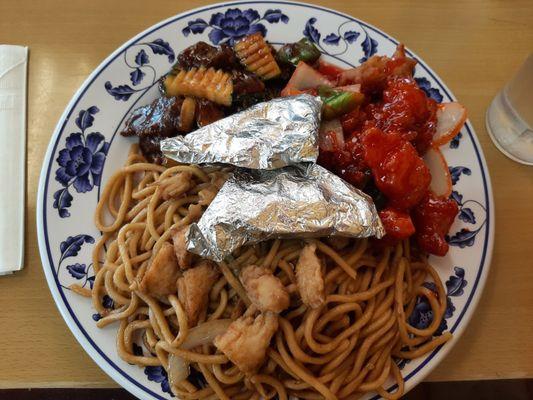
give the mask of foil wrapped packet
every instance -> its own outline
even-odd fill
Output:
[[[322,102],[320,98],[305,94],[292,97],[284,97],[257,104],[245,110],[203,127],[185,136],[179,136],[163,140],[160,145],[163,154],[167,157],[181,163],[199,164],[212,163],[223,163],[251,169],[275,169],[302,162],[315,162],[318,156],[318,134]]]
[[[237,170],[222,187],[199,221],[191,225],[187,233],[187,249],[193,253],[220,262],[241,246],[275,238],[292,238],[319,237],[333,235],[352,237],[383,237],[384,230],[376,209],[371,198],[329,171],[316,164],[300,164],[272,171],[260,170]]]

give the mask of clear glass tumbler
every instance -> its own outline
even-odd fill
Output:
[[[533,165],[533,52],[529,56],[516,74],[498,94],[493,100],[487,111],[486,122],[487,129],[496,147],[508,157],[518,162],[528,165]]]

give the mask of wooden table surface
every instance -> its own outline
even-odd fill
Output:
[[[489,165],[496,205],[496,236],[492,265],[485,291],[468,329],[448,356],[427,379],[436,381],[513,378],[533,378],[533,227],[533,168],[514,163],[498,152],[489,139],[484,124],[485,111],[494,95],[533,49],[533,4],[529,1],[468,1],[454,2],[337,0],[316,2],[347,13],[377,26],[405,43],[431,65],[468,109]],[[111,387],[116,385],[89,357],[78,344],[61,318],[46,285],[38,252],[35,221],[37,184],[44,154],[56,123],[71,96],[95,67],[111,52],[132,36],[161,20],[190,8],[211,3],[203,0],[176,1],[106,0],[79,1],[29,0],[0,1],[0,42],[30,46],[28,106],[28,160],[25,270],[0,280],[0,387]]]

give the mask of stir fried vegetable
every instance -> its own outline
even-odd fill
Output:
[[[351,91],[342,91],[333,89],[329,87],[320,86],[318,92],[324,102],[323,109],[323,115],[324,119],[329,120],[335,118],[352,111],[360,105],[361,105],[364,99],[364,94]]]
[[[215,337],[226,332],[231,322],[231,319],[219,319],[221,320],[216,320],[205,322],[190,329],[186,338],[179,348],[185,350],[189,350],[206,344],[210,344],[214,341]],[[190,371],[189,362],[183,358],[170,353],[168,361],[168,376],[171,385],[174,385],[188,378]]]
[[[304,38],[297,42],[285,45],[278,50],[277,55],[279,61],[287,64],[291,64],[297,66],[300,61],[310,64],[315,63],[321,55],[320,51],[308,38]]]

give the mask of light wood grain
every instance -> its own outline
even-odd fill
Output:
[[[531,250],[533,245],[533,168],[519,165],[502,156],[491,143],[484,126],[484,113],[491,99],[533,48],[533,4],[529,1],[504,2],[490,1],[435,2],[419,1],[347,1],[333,0],[316,2],[350,14],[377,26],[405,43],[431,65],[468,109],[488,161],[496,202],[496,241],[491,271],[483,297],[466,332],[446,359],[427,379],[434,381],[533,377],[533,317],[533,259]],[[153,0],[149,2],[136,0],[46,1],[17,0],[12,2],[0,1],[0,42],[30,46],[29,81],[27,211],[25,269],[16,275],[0,278],[0,351],[0,387],[94,387],[117,386],[92,361],[77,343],[60,317],[45,282],[37,247],[35,220],[36,192],[44,153],[57,121],[70,98],[89,73],[112,51],[132,36],[159,21],[187,9],[210,3],[198,0],[184,2]]]

